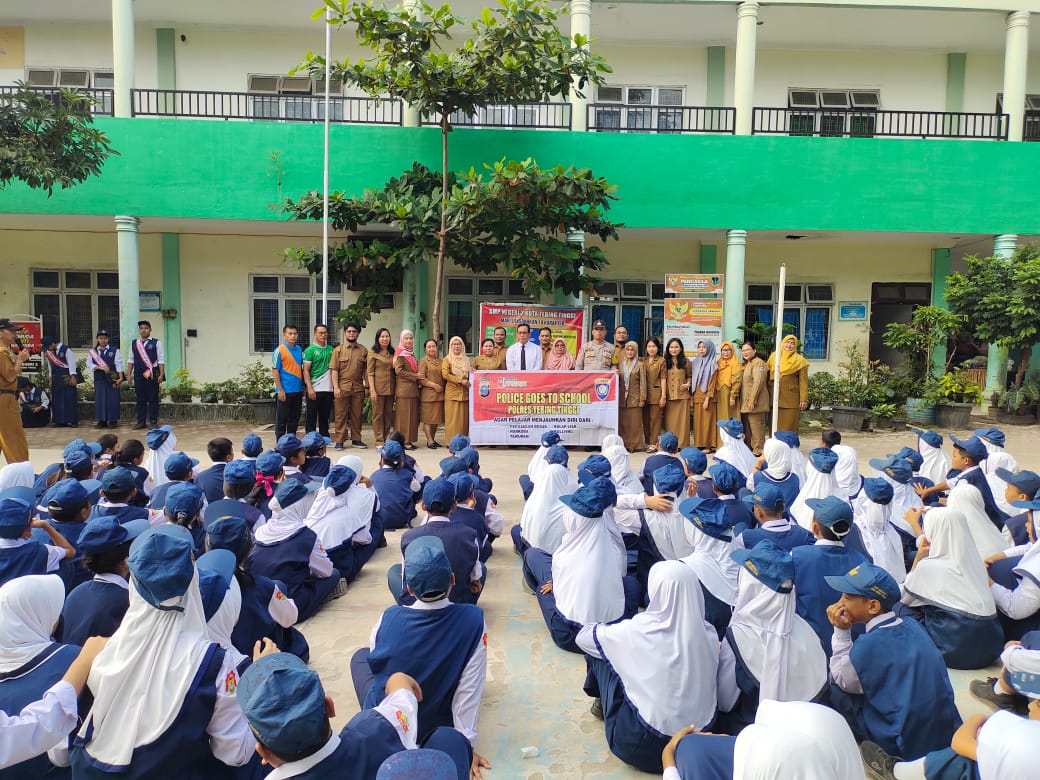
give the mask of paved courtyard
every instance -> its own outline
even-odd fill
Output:
[[[590,700],[583,694],[584,664],[581,656],[559,650],[550,640],[534,598],[520,588],[520,563],[504,534],[488,564],[487,586],[479,603],[486,615],[489,633],[489,666],[476,747],[493,765],[485,775],[493,780],[568,778],[613,779],[647,777],[617,761],[607,750],[602,724],[589,713]],[[327,692],[336,702],[335,727],[343,724],[359,710],[347,666],[354,650],[367,642],[374,620],[392,601],[386,585],[386,568],[400,560],[399,533],[390,533],[387,548],[378,551],[346,594],[301,626],[311,646],[311,665],[320,673]],[[482,448],[481,472],[493,479],[507,528],[519,520],[523,500],[515,477],[525,471],[531,449]],[[175,426],[179,447],[207,467],[206,441],[218,436],[228,436],[237,446],[252,429],[247,424],[182,423]],[[100,432],[84,426],[76,430],[48,429],[28,431],[33,464],[37,472],[59,458],[65,442],[77,435],[91,441]],[[915,442],[912,432],[847,435],[845,441],[857,449],[862,473],[869,469],[867,461]],[[1040,429],[1006,427],[1009,448],[1023,467],[1040,471]],[[988,672],[955,672],[951,674],[962,714],[989,711],[967,694],[967,682]],[[447,451],[421,448],[414,453],[425,473],[439,474],[438,462]],[[377,467],[378,458],[369,433],[367,450],[350,451],[362,456],[368,474]],[[801,435],[803,452],[815,445],[814,431],[806,428]],[[526,760],[520,755],[522,746],[536,746],[540,755]],[[269,448],[274,443],[273,430],[257,430]],[[142,436],[124,426],[117,431],[121,437]],[[633,468],[639,470],[646,455],[632,455]],[[576,451],[575,462],[585,456]]]

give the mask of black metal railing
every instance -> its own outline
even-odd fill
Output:
[[[133,89],[132,94],[132,112],[135,116],[187,117],[245,120],[319,122],[324,120],[325,106],[324,96],[203,91],[144,89]],[[400,100],[378,100],[360,97],[330,97],[330,122],[387,125],[400,125],[402,114]]]
[[[449,116],[452,125],[457,127],[526,129],[547,129],[568,130],[572,128],[571,113],[572,106],[568,103],[543,102],[541,103],[524,103],[513,105],[496,105],[478,109],[475,115],[467,115],[461,112],[455,112]],[[437,116],[424,116],[421,121],[421,126],[435,126],[440,124]]]
[[[1024,114],[1023,141],[1040,141],[1040,111],[1036,110],[1026,110]]]
[[[91,114],[98,116],[113,116],[113,89],[89,88],[30,87],[31,91],[49,96],[54,103],[62,103],[65,99],[63,94],[67,91],[74,92],[91,98],[92,102],[89,109]],[[0,96],[16,94],[20,88],[13,86],[2,86],[0,90]]]
[[[710,133],[733,134],[735,130],[736,109],[728,107],[667,106],[663,105],[635,106],[615,104],[594,103],[588,105],[588,130],[599,132],[682,133]]]
[[[797,136],[864,137],[944,138],[1008,140],[1008,115],[1000,113],[981,113],[847,109],[808,109],[755,107],[753,111],[753,134],[779,134]]]

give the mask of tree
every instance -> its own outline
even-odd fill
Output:
[[[399,99],[423,116],[437,116],[442,135],[439,242],[437,252],[436,287],[432,317],[434,330],[440,335],[440,312],[450,224],[446,210],[450,189],[448,143],[452,114],[473,115],[482,107],[545,101],[555,96],[567,97],[573,88],[579,95],[587,83],[599,84],[610,69],[603,58],[589,52],[585,36],[575,35],[573,39],[559,31],[556,25],[559,13],[544,0],[500,0],[500,9],[484,9],[479,19],[469,22],[470,36],[457,48],[444,49],[453,29],[468,24],[446,5],[435,8],[424,3],[413,10],[402,8],[389,9],[351,0],[326,0],[332,25],[355,25],[355,35],[364,47],[373,50],[375,58],[326,64],[323,57],[309,53],[302,67],[323,80],[328,69],[330,77],[356,86],[373,97]]]
[[[920,306],[914,310],[910,323],[893,322],[886,325],[882,343],[902,354],[903,361],[899,368],[899,375],[903,380],[902,389],[908,397],[925,397],[934,380],[936,369],[934,354],[939,347],[945,348],[949,338],[958,332],[965,324],[965,317],[937,306]]]
[[[44,189],[50,197],[55,186],[69,188],[99,174],[104,163],[110,154],[119,154],[111,149],[108,137],[92,125],[91,107],[94,99],[72,90],[36,90],[20,82],[16,91],[0,95],[0,190],[13,180],[18,180],[35,189]]]
[[[566,238],[568,230],[582,231],[604,240],[618,238],[616,225],[603,216],[615,198],[613,186],[587,169],[557,167],[543,172],[531,159],[520,162],[503,160],[486,167],[487,175],[473,171],[445,176],[418,163],[377,191],[368,190],[360,197],[346,197],[339,193],[330,194],[330,222],[333,229],[355,233],[361,225],[390,225],[397,233],[372,239],[354,235],[329,249],[330,281],[353,282],[362,290],[357,301],[336,315],[342,321],[367,322],[380,299],[407,267],[425,264],[441,247],[443,236],[446,240],[445,252],[459,265],[475,273],[489,273],[506,266],[514,277],[523,279],[527,292],[561,290],[568,295],[593,289],[598,279],[585,271],[597,272],[608,264],[601,247],[572,244]],[[322,194],[313,190],[296,202],[286,201],[286,211],[296,220],[322,220]],[[287,260],[317,275],[322,271],[321,247],[285,251]],[[449,183],[449,197],[439,209],[441,182]],[[439,227],[443,219],[449,230],[442,232]]]
[[[966,258],[967,272],[952,274],[947,281],[946,299],[951,309],[967,318],[974,332],[982,339],[1010,350],[1019,349],[1019,359],[1014,386],[1020,388],[1029,367],[1033,346],[1040,332],[1040,249],[1034,244],[1027,244],[1017,250],[1011,259],[994,256],[983,258],[974,255]]]

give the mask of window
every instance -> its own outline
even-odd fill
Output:
[[[86,69],[42,67],[38,68],[27,68],[25,79],[28,84],[34,87],[77,90],[92,88],[96,90],[112,90],[114,86],[114,75],[112,70],[92,70]],[[112,114],[112,94],[96,95],[97,104],[92,108],[92,114]]]
[[[1023,140],[1028,141],[1035,141],[1040,140],[1040,95],[1036,94],[1026,94],[1025,106],[1023,136]],[[996,113],[1004,113],[1003,102],[1003,94],[998,92],[996,103]]]
[[[640,280],[604,280],[597,285],[596,296],[590,297],[589,322],[602,318],[608,327],[608,340],[612,340],[614,327],[622,324],[627,328],[630,338],[643,344],[650,335],[660,335],[663,330],[664,298],[664,284]]]
[[[479,350],[479,303],[506,303],[532,302],[534,298],[523,290],[523,280],[509,277],[480,276],[448,277],[446,281],[447,299],[447,320],[446,339],[456,336],[462,337],[468,352],[475,353]]]
[[[93,346],[97,329],[102,328],[109,330],[114,344],[119,344],[119,312],[118,277],[115,272],[104,272],[69,270],[35,270],[31,271],[33,314],[42,319],[43,335],[57,338],[73,348],[88,348]]]
[[[324,99],[325,91],[325,80],[302,76],[249,75],[247,88],[252,97],[252,117],[260,119],[284,119],[301,120],[324,119],[325,111]],[[342,98],[343,87],[340,81],[334,79],[329,82],[330,106],[330,121],[342,121],[344,109]]]
[[[253,353],[269,352],[276,348],[280,340],[282,326],[288,324],[295,325],[299,331],[299,344],[305,347],[309,342],[313,329],[318,322],[331,324],[334,316],[342,307],[342,288],[339,282],[329,282],[328,307],[323,316],[321,309],[322,282],[319,277],[299,275],[264,275],[250,276],[251,341]],[[330,327],[330,341],[334,330]]]
[[[873,137],[876,126],[876,113],[881,107],[879,90],[843,90],[791,88],[788,94],[788,131],[790,135],[813,135],[818,131],[820,136],[834,136]]]
[[[681,131],[683,122],[684,87],[660,87],[604,85],[597,88],[597,104],[595,110],[595,129],[602,131],[659,131],[664,132]],[[603,104],[618,104],[616,107]]]
[[[802,351],[806,358],[813,360],[827,360],[829,352],[830,324],[834,301],[833,284],[789,284],[785,286],[784,322],[791,325],[802,343]],[[744,324],[749,327],[759,322],[771,326],[775,322],[776,284],[750,283],[746,288]]]

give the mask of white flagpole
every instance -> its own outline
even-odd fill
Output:
[[[779,397],[781,353],[783,337],[783,320],[785,297],[786,273],[786,264],[782,263],[780,269],[776,315],[775,316],[776,331],[774,349],[774,371],[772,405],[772,420],[771,431],[774,436],[778,428]]]
[[[326,6],[325,19],[325,65],[324,120],[323,124],[324,134],[323,195],[322,246],[322,311],[320,321],[324,321],[328,315],[329,235],[329,191],[330,141],[330,86],[331,38],[330,9]]]

